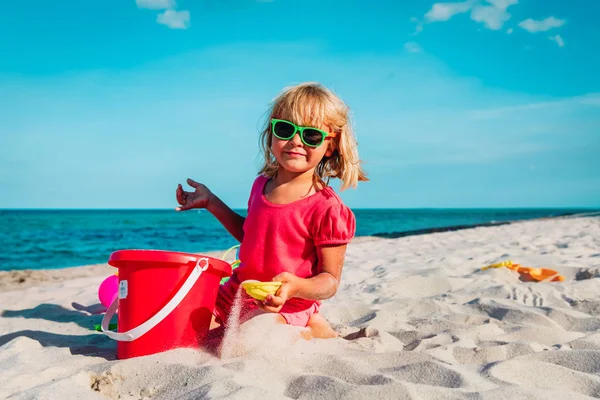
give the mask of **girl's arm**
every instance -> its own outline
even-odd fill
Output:
[[[215,195],[213,193],[207,204],[206,208],[225,228],[240,244],[243,241],[244,235],[243,225],[246,218],[238,214],[230,208],[219,198]]]
[[[322,246],[318,247],[318,258],[320,261],[320,273],[313,277],[305,279],[298,277],[291,273],[285,272],[274,277],[273,281],[283,282],[276,296],[268,295],[263,302],[258,305],[266,311],[275,312],[279,312],[284,303],[290,298],[295,297],[302,298],[308,300],[322,300],[327,299],[335,295],[339,286],[347,245],[342,245]]]
[[[296,277],[290,297],[297,297],[309,300],[322,300],[330,298],[336,294],[341,278],[342,271],[347,245],[322,246],[317,248],[320,263],[320,273],[313,277],[306,279]]]

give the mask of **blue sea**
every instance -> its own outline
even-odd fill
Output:
[[[188,252],[199,252],[227,249],[237,243],[209,212],[196,210],[185,212],[176,212],[172,210],[0,210],[0,270],[45,269],[62,268],[106,262],[112,252],[121,249],[158,249]],[[384,237],[396,237],[429,232],[441,229],[457,229],[465,226],[505,222],[587,212],[592,210],[555,209],[354,209],[357,220],[357,236],[374,235]]]

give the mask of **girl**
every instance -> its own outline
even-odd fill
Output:
[[[239,253],[240,264],[226,284],[220,287],[213,319],[221,325],[226,323],[236,293],[241,282],[248,279],[283,282],[275,296],[269,295],[262,303],[246,296],[243,305],[245,319],[259,311],[276,313],[277,322],[307,328],[303,334],[306,339],[336,337],[336,333],[318,312],[322,300],[332,297],[338,290],[347,244],[355,235],[355,216],[328,184],[330,177],[339,178],[342,183],[341,190],[356,186],[358,181],[368,180],[361,167],[349,119],[349,110],[342,100],[322,85],[315,83],[304,83],[283,91],[273,102],[268,120],[259,138],[265,160],[250,193],[246,219],[234,212],[204,185],[188,178],[187,183],[196,190],[188,193],[179,184],[176,191],[178,211],[204,207],[215,216],[235,239],[241,243]]]

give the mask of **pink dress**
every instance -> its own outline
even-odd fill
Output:
[[[264,195],[264,189],[269,178],[261,175],[254,181],[248,203],[248,213],[244,225],[244,238],[239,250],[240,266],[235,269],[229,281],[220,289],[214,314],[222,323],[226,323],[232,303],[240,283],[245,280],[271,281],[273,277],[283,272],[290,272],[301,278],[309,278],[318,274],[317,246],[325,245],[346,244],[354,237],[356,224],[354,214],[342,201],[331,187],[327,187],[316,193],[305,198],[286,204],[274,204],[269,202]],[[290,325],[306,326],[310,316],[319,311],[320,301],[292,298],[285,303],[280,313]],[[251,298],[244,297],[244,312],[257,308]]]

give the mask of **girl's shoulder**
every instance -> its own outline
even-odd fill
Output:
[[[251,188],[250,193],[248,200],[248,207],[250,207],[251,203],[252,203],[254,198],[259,197],[261,197],[263,192],[264,187],[269,178],[265,175],[263,174],[259,174],[255,179],[253,183]]]
[[[333,188],[330,186],[326,186],[314,195],[319,197],[319,201],[315,202],[315,208],[319,211],[324,211],[332,207],[339,208],[347,208],[343,201]]]
[[[253,193],[257,191],[261,191],[264,186],[269,179],[266,175],[262,174],[259,174],[255,179],[252,186],[251,191]]]

